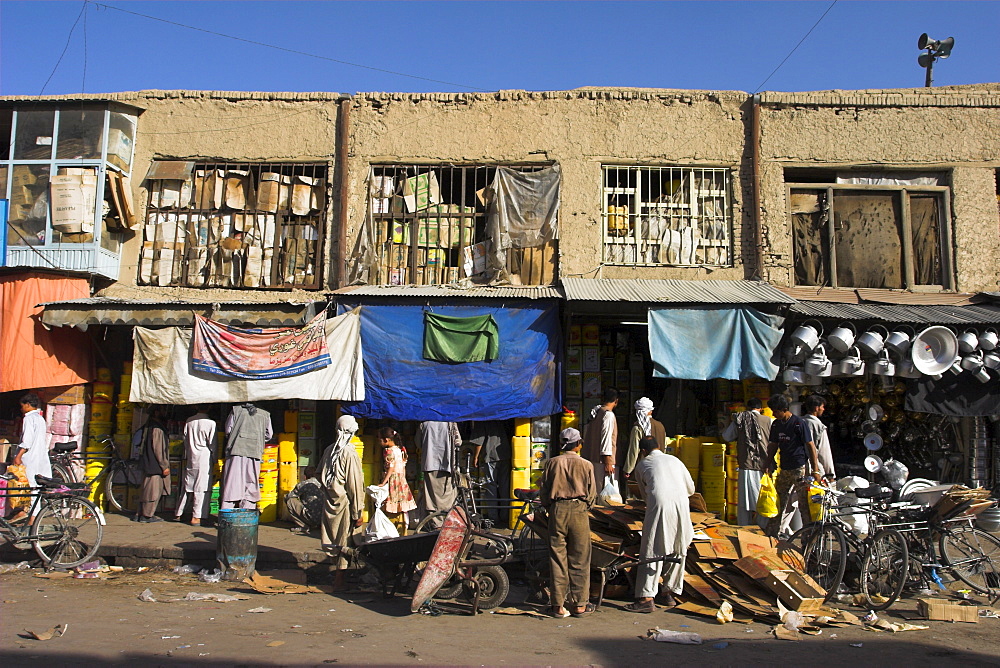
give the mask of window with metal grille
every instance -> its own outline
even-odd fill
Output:
[[[836,173],[827,170],[787,169],[785,175],[792,238],[796,285],[862,288],[900,289],[926,286],[953,289],[953,262],[951,253],[950,192],[945,174],[893,172],[862,173],[848,171]]]
[[[371,282],[386,285],[427,285],[456,283],[464,278],[476,282],[485,279],[487,244],[486,229],[490,190],[499,165],[382,165],[372,165],[369,204],[371,219],[375,228],[378,274]],[[553,283],[556,276],[557,241],[553,241],[539,247],[507,250],[507,268],[512,283],[524,285],[544,285]],[[503,167],[520,171],[537,171],[549,164],[514,164]]]
[[[604,165],[603,170],[602,211],[605,264],[664,266],[730,266],[732,262],[732,225],[730,199],[730,174],[727,168],[624,166]]]
[[[217,163],[186,161],[157,161],[147,175],[148,203],[139,271],[139,283],[148,285],[220,288],[319,288],[321,277],[321,253],[328,216],[328,168],[327,164],[276,163]]]

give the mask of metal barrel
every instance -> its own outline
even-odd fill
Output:
[[[224,581],[240,581],[253,575],[257,556],[258,538],[258,509],[223,509],[219,511],[217,527],[217,559]]]

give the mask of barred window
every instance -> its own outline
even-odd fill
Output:
[[[369,209],[375,229],[378,275],[372,277],[371,282],[386,285],[428,285],[456,283],[464,278],[476,282],[485,276],[487,250],[487,215],[490,202],[490,190],[499,165],[372,165],[372,178],[369,190]],[[540,247],[508,249],[506,266],[512,282],[524,285],[544,285],[553,283],[556,275],[557,241],[551,241]],[[537,171],[549,164],[502,165],[516,171]]]
[[[148,285],[223,288],[319,288],[321,278],[321,253],[328,215],[328,166],[324,164],[278,163],[216,163],[185,161],[157,161],[145,178],[149,196],[139,271],[139,283]]]
[[[730,266],[732,262],[730,187],[729,169],[720,168],[613,166],[604,165],[603,170],[602,210],[605,264],[665,266]]]

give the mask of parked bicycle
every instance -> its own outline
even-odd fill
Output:
[[[125,510],[127,487],[141,484],[141,474],[138,470],[137,462],[122,457],[118,447],[110,437],[100,439],[102,452],[89,452],[86,459],[106,462],[105,465],[97,475],[89,479],[77,477],[76,471],[84,470],[85,459],[77,450],[77,442],[72,442],[56,444],[50,452],[50,461],[52,468],[52,478],[67,483],[86,483],[96,497],[103,496],[116,511]]]
[[[35,480],[39,487],[21,488],[10,488],[2,495],[6,500],[28,497],[33,498],[25,521],[14,523],[0,517],[0,536],[19,547],[31,545],[47,569],[76,567],[90,560],[97,554],[103,534],[104,517],[100,510],[85,498],[90,488],[81,483],[70,483],[38,475]],[[9,481],[17,479],[12,474],[1,474],[0,478]]]

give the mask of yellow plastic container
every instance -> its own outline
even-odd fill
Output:
[[[116,418],[116,433],[131,433],[133,421],[133,413],[123,414],[119,413]]]
[[[823,506],[822,504],[825,491],[811,488],[809,494],[809,506],[810,516],[813,521],[819,521],[823,519]]]
[[[286,410],[284,413],[284,432],[297,433],[298,429],[298,410]]]
[[[511,473],[511,489],[510,496],[514,498],[514,490],[519,489],[527,489],[531,488],[531,470],[526,468],[514,468]],[[521,503],[516,503],[512,508],[510,515],[510,522],[509,526],[514,526],[521,511]]]
[[[531,443],[529,437],[519,436],[515,436],[512,440],[512,466],[516,469],[526,469],[530,467],[531,463]]]
[[[599,345],[600,341],[600,329],[599,325],[590,324],[592,325],[582,325],[581,330],[581,341],[583,345]]]
[[[90,421],[96,423],[112,423],[112,404],[103,402],[96,402],[96,401],[90,404]]]
[[[111,403],[114,398],[114,383],[109,380],[107,381],[97,381],[93,383],[93,402],[100,402]]]
[[[735,479],[726,478],[726,492],[725,496],[728,503],[736,503],[738,500],[738,481]]]
[[[133,370],[133,361],[124,361],[122,369],[123,374],[131,375]]]
[[[278,467],[278,460],[279,446],[266,446],[264,449],[261,461],[261,471],[275,471]]]
[[[355,449],[360,460],[364,463],[365,461],[365,454],[366,450],[364,441],[358,435],[353,435],[349,442]]]
[[[678,452],[677,445],[677,439],[668,437],[665,440],[664,449],[664,453],[672,455],[677,456]]]
[[[294,489],[298,482],[298,471],[297,462],[293,460],[288,462],[280,462],[278,470],[278,490],[282,493],[287,493]]]
[[[711,475],[725,472],[725,443],[720,443],[711,442],[701,444],[701,471]]]
[[[561,421],[561,430],[569,428],[574,428],[579,430],[579,417],[577,413],[573,411],[566,411],[562,414]]]
[[[735,502],[733,503],[729,503],[727,502],[726,506],[725,517],[725,521],[730,524],[736,525],[738,521],[738,506]]]
[[[725,471],[728,478],[736,478],[738,475],[738,457],[734,455],[726,455],[725,460]]]
[[[132,376],[130,375],[122,375],[120,379],[119,390],[119,400],[128,398],[131,390]]]
[[[292,462],[297,460],[296,445],[296,435],[294,431],[289,433],[283,433],[279,434],[278,445],[278,458],[279,462]]]
[[[105,460],[88,460],[85,469],[85,480],[91,481],[98,477],[104,469],[107,463]],[[89,498],[91,501],[103,508],[106,507],[102,484],[98,486],[92,486]]]
[[[384,450],[378,441],[377,435],[363,435],[359,437],[364,446],[364,456],[359,455],[363,462],[375,464],[380,464],[384,458]]]
[[[258,504],[258,509],[260,512],[259,523],[274,523],[277,519],[277,496],[262,496]]]
[[[696,472],[700,467],[701,451],[702,443],[696,438],[684,436],[677,436],[677,447],[678,453],[677,455],[689,470],[694,469]]]
[[[278,469],[260,472],[259,483],[262,495],[276,494],[278,483],[278,471]]]
[[[710,512],[719,512],[720,507],[725,503],[726,495],[726,479],[724,475],[717,475],[707,474],[703,472],[700,479],[700,489]]]
[[[514,423],[514,437],[523,437],[530,438],[531,434],[531,418],[515,418]]]
[[[106,382],[111,382],[112,378],[111,369],[103,367],[98,367],[96,371],[97,373],[97,381]]]

